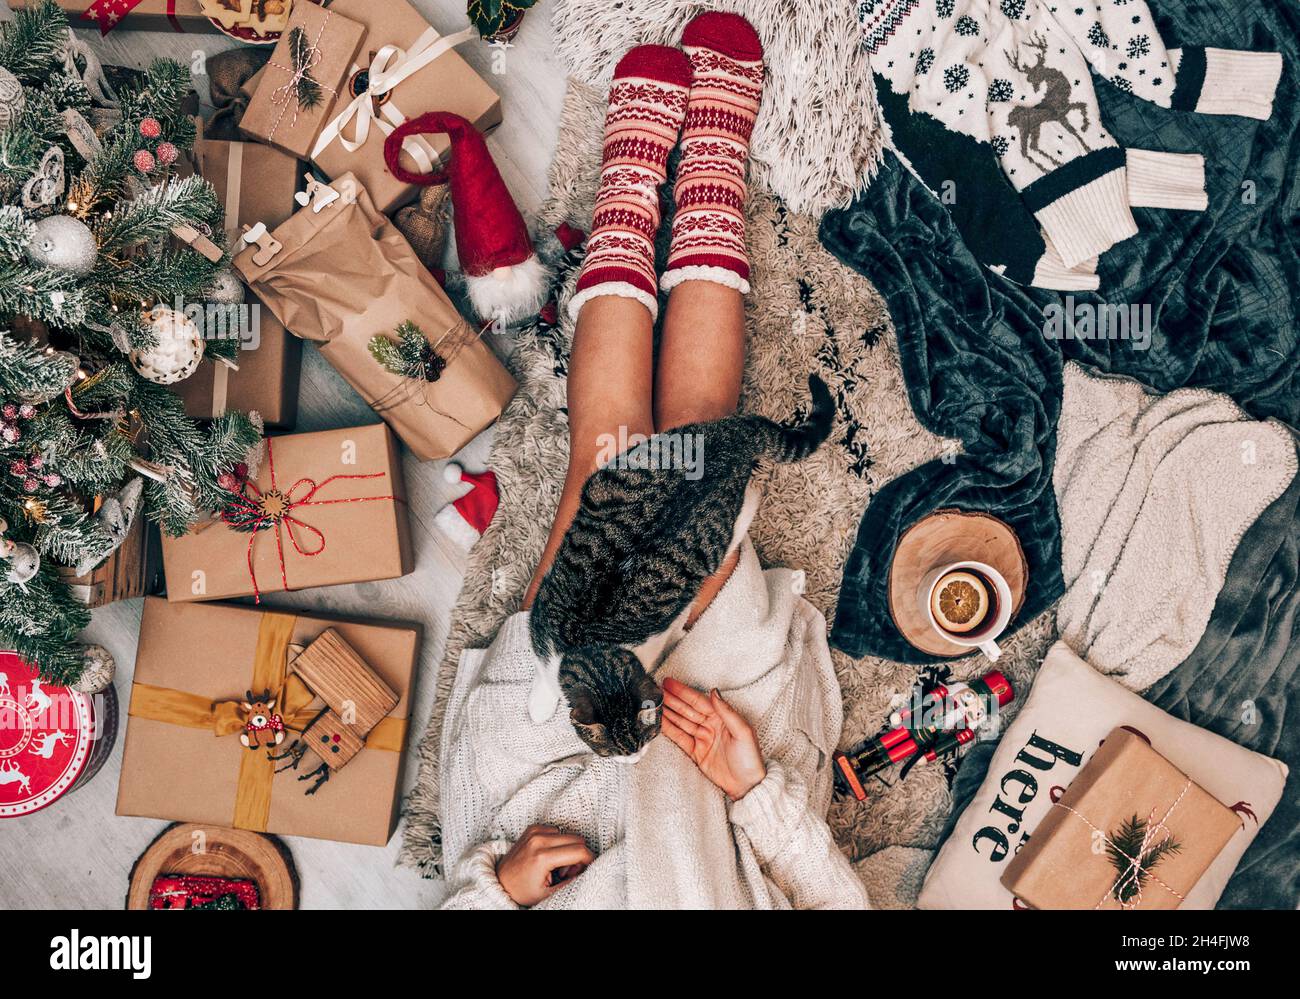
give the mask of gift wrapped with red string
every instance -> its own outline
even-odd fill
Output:
[[[396,578],[412,569],[408,516],[397,443],[391,431],[382,423],[368,426],[267,438],[264,458],[255,474],[241,476],[236,468],[222,474],[229,500],[214,518],[183,537],[166,539],[162,548],[169,601],[222,599],[321,586]]]

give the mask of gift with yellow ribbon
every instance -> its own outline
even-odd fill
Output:
[[[297,5],[268,65],[246,85],[253,93],[239,128],[247,134],[315,163],[332,179],[349,172],[357,177],[381,212],[388,213],[415,197],[419,188],[397,179],[385,166],[383,141],[403,122],[433,109],[462,115],[485,133],[502,121],[499,97],[454,49],[479,36],[473,27],[443,36],[406,0],[334,0],[327,10]],[[403,158],[411,173],[428,174],[448,150],[447,136],[410,136],[403,144]]]
[[[384,846],[395,827],[403,757],[418,644],[416,628],[262,611],[247,606],[178,604],[151,597],[146,599],[131,697],[116,813],[215,824],[258,831]],[[365,734],[363,746],[318,795],[306,795],[302,772],[270,758],[280,753],[330,708],[293,669],[295,659],[331,628],[397,697],[397,705]],[[247,724],[242,702],[249,691],[270,691],[289,738],[280,748],[246,749],[238,737]]]

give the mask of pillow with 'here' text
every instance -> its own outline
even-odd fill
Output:
[[[1099,673],[1059,641],[1048,653],[1023,708],[1001,738],[985,780],[934,859],[917,902],[922,909],[1003,909],[1025,907],[998,881],[1008,863],[1112,729],[1123,725],[1143,735],[1155,750],[1240,817],[1241,827],[1188,894],[1182,909],[1213,909],[1241,858],[1280,800],[1288,771],[1285,764],[1249,750],[1204,729],[1175,718]]]

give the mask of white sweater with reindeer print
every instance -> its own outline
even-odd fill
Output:
[[[1267,120],[1282,70],[1281,54],[1195,47],[1166,48],[1145,0],[859,0],[857,11],[869,60],[879,83],[908,98],[908,107],[988,146],[1067,269],[1080,267],[1113,245],[1137,233],[1130,207],[1206,208],[1202,157],[1121,149],[1101,121],[1089,68],[1123,90],[1164,107],[1207,114],[1232,114]]]

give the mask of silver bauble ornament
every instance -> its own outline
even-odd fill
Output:
[[[7,563],[4,568],[7,581],[21,586],[34,578],[40,568],[40,557],[36,548],[25,542],[17,542],[7,559]]]
[[[78,275],[88,274],[94,267],[97,257],[97,247],[93,234],[88,226],[78,219],[64,215],[54,215],[37,222],[34,228],[32,237],[26,248],[27,257],[36,264]]]
[[[96,644],[88,644],[83,648],[84,668],[80,678],[70,687],[75,691],[87,694],[94,694],[103,691],[112,684],[116,667],[114,657],[103,646]]]
[[[198,326],[183,313],[165,306],[157,306],[148,314],[147,321],[155,333],[156,346],[151,349],[131,351],[130,361],[140,375],[149,381],[165,385],[182,381],[194,373],[203,357],[204,342]]]
[[[5,67],[0,67],[0,132],[6,131],[24,111],[26,102],[25,95],[21,82],[10,72]]]
[[[231,305],[244,303],[245,294],[243,285],[233,269],[225,268],[218,272],[204,294],[205,299],[214,303]]]

